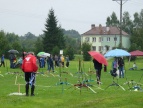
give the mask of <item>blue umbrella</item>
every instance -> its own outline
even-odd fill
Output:
[[[131,56],[131,54],[124,50],[120,49],[113,49],[115,50],[111,50],[107,52],[104,56],[105,57],[118,57],[127,56]]]

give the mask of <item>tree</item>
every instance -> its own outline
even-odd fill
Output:
[[[143,29],[143,8],[140,13],[140,25]]]
[[[19,41],[20,41],[19,38],[19,36],[13,33],[6,33],[6,38],[9,43],[9,49],[17,49],[15,50],[21,51],[21,45]]]
[[[143,43],[142,45],[143,41],[143,24],[142,26],[143,22],[143,8],[140,13],[140,14],[136,12],[134,15],[133,26],[134,24],[132,35],[131,33],[131,37],[130,40],[132,44],[131,45],[129,49],[130,51],[137,50],[142,50],[143,48]]]
[[[57,47],[58,45],[59,49],[64,49],[65,47],[65,42],[62,30],[60,26],[57,26],[57,22],[58,22],[54,14],[54,10],[52,8],[49,12],[48,17],[46,20],[45,29],[43,32],[44,32],[43,43],[43,47],[45,52],[52,52],[53,49],[56,45]]]
[[[6,36],[9,43],[13,43],[19,41],[19,36],[13,33],[6,33]]]
[[[70,60],[73,60],[74,58],[74,48],[71,46],[67,46],[69,47],[66,47],[65,51],[65,55],[68,55]]]
[[[133,19],[134,27],[137,28],[143,28],[143,8],[140,13],[140,14],[136,12],[134,15],[134,21]]]
[[[15,42],[13,42],[12,47],[12,49],[17,49],[15,50],[21,51],[21,46],[19,42],[17,41]]]
[[[53,49],[52,54],[55,55],[59,55],[60,50],[58,46],[55,46]]]
[[[35,42],[37,41],[37,37],[33,34],[29,32],[27,33],[23,36],[22,36],[19,38],[21,45],[23,51],[28,51],[26,52],[30,51],[34,51],[35,49]]]
[[[111,20],[110,17],[107,17],[106,21],[106,25],[108,28],[111,24]]]
[[[39,37],[38,37],[34,45],[35,50],[33,51],[37,54],[39,52],[43,51],[43,46],[42,39]]]
[[[133,23],[131,19],[130,18],[130,14],[128,12],[124,12],[123,14],[123,18],[121,19],[123,19],[122,26],[122,30],[129,34],[131,34],[133,30]]]
[[[116,15],[114,11],[110,17],[107,17],[106,22],[106,26],[116,26],[116,28],[119,24],[119,20],[118,20]]]
[[[80,51],[79,50],[81,46],[81,37],[79,33],[77,31],[73,30],[68,30],[62,29],[64,34],[66,48],[70,46],[71,47],[74,49],[74,53],[79,54],[80,54]],[[74,44],[73,45],[73,43],[74,43]]]
[[[83,58],[85,61],[89,61],[91,58],[89,54],[88,55],[88,51],[90,51],[91,45],[89,43],[85,42],[82,44],[82,49],[81,47],[83,54]]]
[[[74,38],[76,38],[80,39],[80,35],[77,31],[73,30],[68,30],[62,29],[63,33],[68,36]]]
[[[1,30],[0,33],[0,49],[1,47],[0,51],[0,55],[4,54],[7,55],[9,53],[7,53],[9,49],[9,42],[7,41],[6,34],[5,35],[4,31]]]

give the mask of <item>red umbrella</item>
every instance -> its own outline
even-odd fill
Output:
[[[138,50],[130,52],[131,56],[143,56],[143,52]]]
[[[106,65],[106,67],[108,63],[107,62],[106,58],[101,54],[97,52],[93,51],[89,51],[88,53],[95,59],[100,63]]]

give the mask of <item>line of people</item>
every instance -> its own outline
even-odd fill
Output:
[[[51,69],[54,73],[54,67],[57,68],[55,67],[59,67],[59,66],[68,68],[69,66],[69,57],[67,54],[66,59],[63,55],[57,56],[56,54],[53,58],[53,55],[50,55],[50,56],[46,58],[44,57],[40,57],[38,58],[39,62],[39,67],[41,68],[45,68],[46,62],[47,64],[48,69],[47,69],[50,73]],[[66,67],[65,64],[65,60],[66,62]]]

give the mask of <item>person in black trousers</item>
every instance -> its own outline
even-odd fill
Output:
[[[98,84],[100,84],[101,72],[102,68],[102,64],[97,61],[98,60],[93,59],[94,67],[96,71],[97,83]]]

